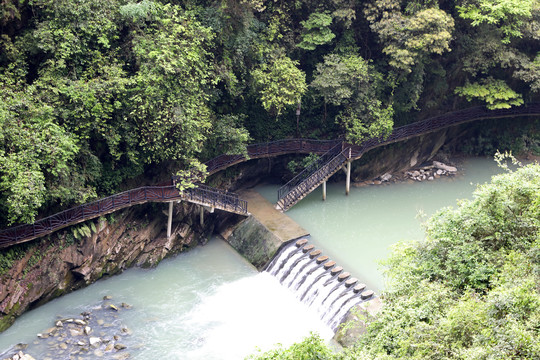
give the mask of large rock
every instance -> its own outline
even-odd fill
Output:
[[[438,169],[444,170],[450,172],[457,172],[457,168],[452,166],[447,165],[443,163],[437,161],[433,161],[433,166]]]

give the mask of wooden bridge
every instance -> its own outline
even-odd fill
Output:
[[[207,207],[212,211],[218,209],[247,216],[247,202],[239,198],[237,194],[221,191],[198,183],[196,188],[184,190],[183,192],[179,192],[172,180],[171,183],[166,185],[146,186],[120,193],[92,202],[78,206],[36,221],[32,224],[27,224],[9,228],[0,232],[0,249],[42,237],[61,229],[88,220],[111,213],[120,209],[149,202],[170,202],[169,213],[168,236],[170,236],[172,205],[174,201],[186,201]]]
[[[540,115],[540,103],[534,103],[527,106],[509,109],[489,110],[483,107],[475,107],[446,114],[397,128],[386,138],[371,138],[357,145],[335,140],[289,139],[250,145],[246,149],[247,155],[221,155],[207,162],[207,169],[210,175],[239,163],[254,159],[272,157],[291,153],[304,154],[314,153],[322,156],[318,160],[278,190],[277,207],[283,211],[287,210],[320,185],[325,186],[328,179],[342,168],[347,172],[346,192],[349,192],[351,163],[369,150],[392,143],[402,141],[452,126],[478,120],[498,118]],[[239,198],[236,194],[198,184],[196,188],[179,192],[172,179],[170,184],[141,187],[117,194],[89,203],[78,206],[39,220],[34,223],[17,226],[0,231],[0,249],[32,240],[49,234],[60,229],[134,205],[149,202],[170,202],[169,213],[168,236],[170,236],[172,205],[174,201],[183,200],[198,204],[211,210],[218,209],[247,216],[247,202]]]
[[[327,180],[340,169],[344,168],[347,174],[346,187],[347,195],[350,189],[350,180],[351,162],[361,158],[363,154],[375,148],[437,131],[445,128],[478,120],[526,116],[540,116],[540,103],[533,103],[526,107],[495,110],[489,110],[484,107],[476,107],[454,112],[431,118],[394,129],[387,138],[371,138],[357,145],[344,142],[339,143],[325,153],[318,161],[307,168],[278,190],[277,208],[286,211],[320,185],[323,185],[323,200],[326,195],[325,189]]]

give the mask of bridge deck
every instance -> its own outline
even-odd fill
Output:
[[[249,189],[240,191],[239,194],[243,199],[248,201],[248,212],[263,224],[283,242],[309,235],[308,231],[303,228],[286,215],[275,209],[274,205],[267,200],[261,195],[253,190]]]

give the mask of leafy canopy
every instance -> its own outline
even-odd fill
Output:
[[[514,91],[502,80],[498,80],[491,78],[489,78],[480,82],[466,85],[462,87],[457,87],[455,91],[458,95],[466,97],[468,101],[471,101],[477,99],[487,104],[487,108],[492,110],[499,109],[504,109],[511,108],[511,106],[518,106],[523,104],[522,96]]]
[[[297,67],[299,63],[282,54],[274,58],[271,58],[269,63],[264,63],[254,70],[252,76],[253,76],[254,84],[258,91],[264,109],[275,115],[276,117],[280,115],[285,108],[297,104],[307,89],[305,77],[305,73]]]
[[[476,27],[484,23],[496,26],[502,33],[502,43],[510,43],[512,37],[522,37],[522,28],[527,20],[531,19],[535,1],[529,0],[474,0],[462,6],[457,6],[460,17],[471,21],[471,25]]]

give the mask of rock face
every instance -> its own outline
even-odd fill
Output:
[[[7,273],[0,275],[0,332],[9,327],[19,315],[32,308],[59,296],[90,284],[102,277],[119,273],[132,266],[151,267],[156,265],[164,258],[206,241],[213,232],[216,217],[207,217],[204,228],[199,225],[198,217],[198,207],[192,204],[182,203],[174,205],[173,234],[168,240],[166,236],[167,217],[163,212],[169,205],[156,203],[137,206],[116,212],[107,220],[103,218],[94,220],[96,231],[91,236],[77,240],[73,240],[72,229],[68,228],[41,239],[35,240],[21,260],[16,261]]]
[[[362,158],[352,163],[353,169],[352,177],[354,182],[361,182],[369,179],[382,178],[387,173],[394,173],[404,171],[430,160],[435,156],[449,138],[454,138],[456,129],[446,129],[430,134],[413,138],[409,140],[381,147],[381,148],[372,150],[363,155]]]

